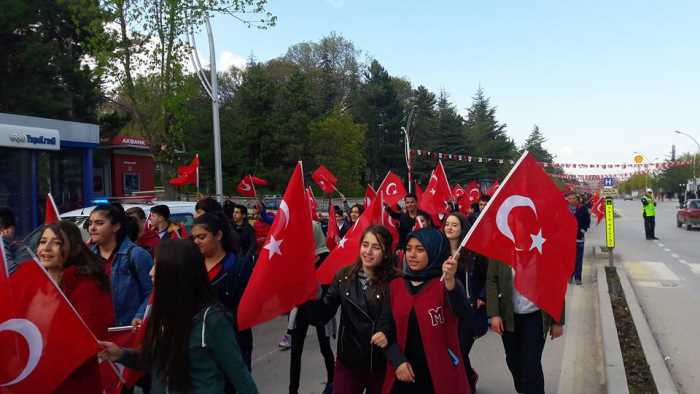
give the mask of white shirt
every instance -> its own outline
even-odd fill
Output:
[[[524,296],[518,292],[515,286],[515,269],[511,268],[513,279],[513,309],[514,313],[519,314],[526,314],[538,311],[539,309],[537,306]]]

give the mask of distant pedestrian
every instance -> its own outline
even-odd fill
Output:
[[[403,212],[397,212],[387,205],[387,211],[391,217],[399,222],[398,229],[400,239],[399,237],[398,249],[404,249],[405,247],[408,234],[414,229],[418,212],[417,203],[417,197],[413,194],[409,194],[404,197],[404,202],[405,208]]]
[[[223,209],[220,203],[216,200],[210,197],[206,197],[198,200],[195,206],[195,211],[194,216],[195,218],[203,214],[209,212],[207,213],[223,212]]]
[[[4,207],[0,207],[0,235],[4,242],[6,262],[9,273],[13,273],[17,262],[16,259],[18,252],[22,242],[15,239],[16,233],[16,218],[14,213],[10,208]]]
[[[575,269],[572,275],[571,281],[575,281],[576,285],[582,285],[582,269],[584,249],[585,235],[586,231],[589,229],[591,220],[590,217],[590,213],[586,205],[580,203],[579,199],[574,192],[568,192],[566,195],[568,206],[570,211],[577,221],[576,257],[575,264]]]
[[[656,240],[660,239],[655,236],[655,229],[656,203],[653,196],[653,189],[647,189],[646,194],[642,196],[641,200],[642,206],[642,214],[644,222],[645,235],[647,240]]]
[[[185,239],[190,235],[182,224],[175,223],[170,220],[170,208],[166,205],[156,205],[150,209],[151,217],[151,222],[158,236],[161,240],[166,239]]]

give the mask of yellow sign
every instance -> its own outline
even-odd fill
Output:
[[[618,195],[618,189],[614,188],[605,188],[604,190],[603,188],[602,194],[607,197],[614,197]]]
[[[606,237],[606,246],[609,248],[615,248],[615,240],[614,217],[614,213],[613,198],[607,197],[605,201],[605,215]]]
[[[637,164],[641,164],[644,160],[644,156],[640,154],[636,154],[633,159],[636,165]]]

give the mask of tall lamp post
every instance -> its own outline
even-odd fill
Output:
[[[687,133],[679,131],[678,129],[673,132],[677,134],[683,135],[691,139],[696,145],[698,150],[693,156],[692,166],[693,188],[694,194],[697,198],[696,165],[696,157],[700,152],[700,143],[691,135]],[[686,192],[687,194],[687,187]]]
[[[414,105],[411,110],[408,117],[406,127],[400,127],[405,137],[405,144],[404,148],[405,158],[407,168],[408,188],[409,193],[412,193],[413,184],[412,175],[412,166],[410,152],[410,134],[409,134],[415,112],[416,106]]]
[[[209,15],[204,15],[204,22],[206,27],[209,44],[210,58],[210,80],[207,80],[206,75],[202,66],[196,48],[193,28],[188,31],[188,40],[191,47],[190,58],[200,82],[212,101],[212,112],[215,171],[216,199],[223,204],[222,158],[221,155],[221,144],[220,129],[219,110],[220,102],[218,82],[218,77],[216,69],[216,57],[214,45],[214,41]]]

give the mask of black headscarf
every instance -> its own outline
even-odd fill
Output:
[[[442,276],[442,265],[449,256],[449,244],[447,240],[441,232],[433,228],[423,228],[407,234],[406,243],[412,238],[416,238],[420,242],[427,252],[429,261],[427,266],[422,271],[412,271],[404,258],[403,269],[403,275],[405,279],[413,281],[425,281],[432,278]]]

